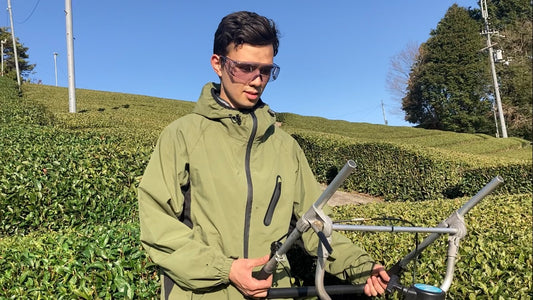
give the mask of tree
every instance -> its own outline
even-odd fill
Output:
[[[442,20],[438,24],[436,29],[431,31],[429,40],[422,44],[416,61],[412,66],[405,96],[402,100],[402,108],[406,114],[405,120],[422,128],[472,133],[491,133],[495,131],[491,113],[491,102],[487,95],[488,85],[479,83],[490,83],[488,66],[485,62],[486,56],[479,51],[485,46],[480,32],[481,24],[469,16],[472,12],[455,4],[450,7]]]
[[[0,40],[5,40],[4,47],[4,72],[6,76],[11,76],[16,79],[16,70],[14,52],[12,38],[11,34],[7,27],[0,27]],[[27,59],[29,58],[28,53],[27,55],[28,48],[23,46],[16,37],[16,43],[20,76],[27,79],[31,72],[35,67],[35,64],[30,64]]]
[[[387,75],[386,82],[387,89],[391,92],[395,100],[401,103],[401,99],[405,97],[410,75],[410,71],[413,64],[417,61],[419,54],[419,44],[415,42],[411,42],[406,45],[404,49],[391,58],[390,63],[390,68]]]

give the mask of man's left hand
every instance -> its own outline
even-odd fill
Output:
[[[379,264],[376,264],[373,269],[371,275],[367,280],[366,284],[364,287],[364,293],[368,296],[374,296],[381,295],[384,293],[390,278],[383,266]]]

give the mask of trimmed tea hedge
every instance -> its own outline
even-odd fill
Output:
[[[532,278],[533,274],[532,233],[532,203],[530,194],[507,196],[489,196],[484,199],[465,216],[467,235],[461,240],[458,259],[455,270],[453,282],[446,299],[531,299],[533,292]],[[469,199],[462,198],[451,200],[431,200],[420,202],[412,202],[378,203],[361,206],[349,205],[334,208],[333,220],[343,220],[357,218],[370,218],[387,216],[404,219],[418,226],[434,227],[456,210]],[[376,259],[387,266],[391,266],[416,247],[413,233],[344,232],[353,242],[361,244]],[[447,239],[443,236],[423,252],[416,266],[415,281],[437,286],[441,285],[446,271]],[[410,262],[401,281],[405,285],[412,284],[414,262]],[[364,225],[388,225],[407,226],[406,223],[369,221]],[[419,241],[423,239],[426,235],[420,234]]]
[[[348,159],[352,159],[358,164],[354,174],[345,181],[344,188],[383,197],[389,201],[425,200],[443,197],[454,198],[466,195],[473,195],[498,174],[505,179],[504,187],[497,192],[510,194],[531,192],[533,177],[531,170],[531,162],[517,163],[501,163],[497,165],[486,164],[482,165],[478,162],[466,163],[464,158],[454,160],[451,155],[440,152],[429,153],[428,149],[386,143],[366,142],[355,142],[347,138],[323,134],[296,133],[292,135],[302,147],[316,176],[323,182],[331,180]]]
[[[0,205],[2,209],[2,218],[0,218],[0,235],[25,234],[43,227],[52,230],[68,227],[76,227],[88,224],[112,224],[135,220],[136,194],[137,179],[142,173],[149,156],[150,149],[125,149],[121,147],[120,139],[107,136],[74,133],[45,127],[12,124],[8,126],[0,124],[0,156],[8,159],[0,167]]]
[[[158,273],[156,267],[149,261],[138,240],[139,229],[136,223],[121,225],[105,226],[91,225],[84,229],[66,229],[55,232],[36,231],[26,236],[16,236],[3,239],[0,243],[0,270],[0,298],[27,299],[157,299],[159,292]]]

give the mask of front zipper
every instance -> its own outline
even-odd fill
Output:
[[[243,257],[248,259],[249,244],[249,240],[250,222],[252,210],[253,194],[253,187],[251,174],[250,163],[252,146],[254,141],[257,130],[257,119],[255,113],[251,112],[250,114],[253,122],[252,131],[247,145],[245,157],[245,170],[247,182],[247,187],[248,191],[247,196],[247,200],[245,213],[244,234],[244,240]]]

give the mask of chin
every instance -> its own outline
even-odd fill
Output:
[[[250,109],[254,107],[257,103],[259,101],[254,101],[246,100],[248,101],[239,103],[239,108],[246,109]]]

